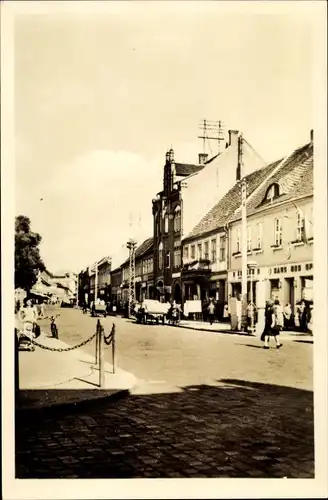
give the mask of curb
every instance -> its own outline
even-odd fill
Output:
[[[130,389],[125,389],[119,390],[111,394],[100,395],[99,397],[72,402],[56,403],[46,406],[38,408],[33,407],[31,408],[19,408],[19,405],[15,409],[15,416],[17,420],[36,416],[47,415],[56,416],[64,414],[68,412],[73,413],[95,408],[95,404],[100,405],[106,403],[109,399],[113,402],[120,400],[121,398],[129,396],[134,387],[134,386]]]
[[[213,330],[191,326],[183,325],[176,325],[177,327],[182,328],[193,330],[209,332],[210,333],[217,333],[228,334],[232,334],[250,337],[255,337],[255,335],[251,335],[245,332],[243,332],[232,330]]]

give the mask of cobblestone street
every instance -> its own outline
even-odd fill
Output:
[[[16,476],[20,478],[65,478],[194,477],[277,477],[306,478],[314,477],[313,399],[312,386],[312,342],[289,338],[283,339],[283,349],[264,351],[259,339],[227,334],[215,334],[161,326],[141,326],[119,318],[105,318],[105,328],[109,328],[114,319],[117,326],[118,365],[138,376],[139,383],[131,396],[117,401],[97,402],[91,410],[68,409],[38,418],[16,415]],[[75,310],[62,310],[59,323],[61,340],[74,344],[91,333],[95,320]]]

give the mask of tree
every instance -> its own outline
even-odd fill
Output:
[[[15,222],[15,288],[21,288],[27,291],[29,291],[37,281],[38,272],[45,270],[45,266],[40,255],[39,249],[39,245],[42,239],[40,235],[31,231],[30,226],[30,219],[25,216],[21,215],[16,217]]]

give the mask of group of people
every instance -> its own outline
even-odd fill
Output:
[[[15,305],[16,325],[16,330],[21,332],[24,336],[29,338],[31,340],[36,337],[40,336],[40,328],[37,322],[39,319],[43,319],[45,317],[44,310],[44,303],[39,304],[35,301],[30,298],[25,298],[23,302],[23,306],[21,306],[20,301],[16,301]]]

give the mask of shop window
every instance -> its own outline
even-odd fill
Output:
[[[275,219],[274,220],[274,246],[281,246],[282,244],[282,220],[281,218],[277,218]]]
[[[183,249],[183,255],[184,259],[188,260],[189,256],[189,247],[187,246],[186,245]]]
[[[165,210],[164,217],[164,232],[167,233],[168,233],[168,230],[169,220],[167,212]]]
[[[195,245],[191,245],[191,259],[195,259]]]
[[[209,243],[207,240],[204,244],[204,259],[209,260]]]
[[[216,239],[212,239],[211,242],[211,262],[214,263],[216,262]]]

